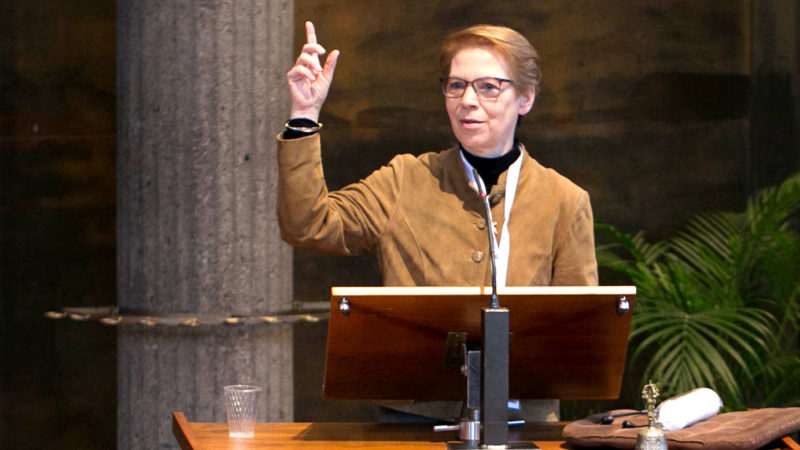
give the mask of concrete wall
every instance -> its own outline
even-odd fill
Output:
[[[94,0],[77,2],[22,1],[0,2],[0,448],[115,448],[116,385],[116,331],[97,324],[44,321],[42,312],[70,305],[107,305],[115,303],[115,226],[114,1]]]
[[[419,153],[445,148],[453,143],[437,82],[438,47],[447,31],[478,22],[508,25],[522,31],[541,53],[544,74],[542,88],[532,112],[523,122],[518,134],[534,158],[568,176],[590,192],[597,217],[631,230],[642,228],[658,236],[681,224],[691,212],[707,209],[735,209],[745,197],[750,120],[750,2],[641,2],[607,1],[467,2],[348,2],[347,6],[327,0],[301,2],[296,9],[296,29],[306,17],[315,21],[321,44],[342,50],[334,86],[323,114],[324,161],[330,187],[340,186],[364,176],[399,152]],[[327,258],[297,252],[296,294],[300,298],[326,296],[323,285],[304,282],[302,267],[312,267],[317,274]],[[355,281],[346,274],[361,270],[363,263],[355,261],[357,269],[343,268],[324,281]],[[338,259],[325,269],[338,270]],[[294,41],[304,39],[301,26]]]

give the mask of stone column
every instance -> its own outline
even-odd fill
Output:
[[[187,313],[229,315],[254,315],[288,309],[291,305],[291,251],[279,238],[275,208],[276,171],[274,138],[289,108],[284,75],[292,60],[292,0],[118,0],[117,5],[117,241],[118,304],[122,311],[144,310],[156,313]],[[222,385],[243,383],[263,386],[258,412],[260,421],[292,421],[293,414],[291,328],[290,324],[167,326],[120,325],[118,336],[118,448],[177,448],[171,432],[171,411],[183,411],[190,421],[225,421]]]

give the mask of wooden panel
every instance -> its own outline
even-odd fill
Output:
[[[326,399],[382,399],[461,400],[465,397],[465,380],[458,368],[447,368],[444,364],[445,341],[448,331],[466,331],[469,345],[479,346],[481,309],[488,305],[488,288],[419,287],[415,288],[334,288],[332,292],[324,391]],[[605,399],[618,397],[624,368],[631,314],[616,315],[617,295],[625,294],[633,307],[636,287],[564,287],[508,288],[499,290],[501,306],[509,309],[511,333],[510,398]],[[350,303],[350,314],[346,317],[338,311],[339,300],[345,296]]]

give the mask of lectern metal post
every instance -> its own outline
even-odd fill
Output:
[[[509,310],[504,308],[483,308],[482,313],[482,396],[481,409],[482,437],[481,442],[485,445],[504,445],[508,443],[508,402],[509,380]]]

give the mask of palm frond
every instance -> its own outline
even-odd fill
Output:
[[[693,217],[684,228],[668,239],[648,244],[642,232],[628,235],[605,223],[598,221],[597,229],[611,239],[611,243],[598,247],[598,263],[629,277],[637,287],[637,304],[631,324],[629,369],[642,367],[642,379],[658,380],[666,390],[677,393],[699,386],[714,387],[726,395],[726,403],[736,407],[800,403],[800,383],[785,382],[800,377],[800,353],[797,336],[800,329],[800,230],[795,219],[800,211],[800,173],[787,179],[779,186],[762,190],[749,198],[744,213],[705,212]]]

